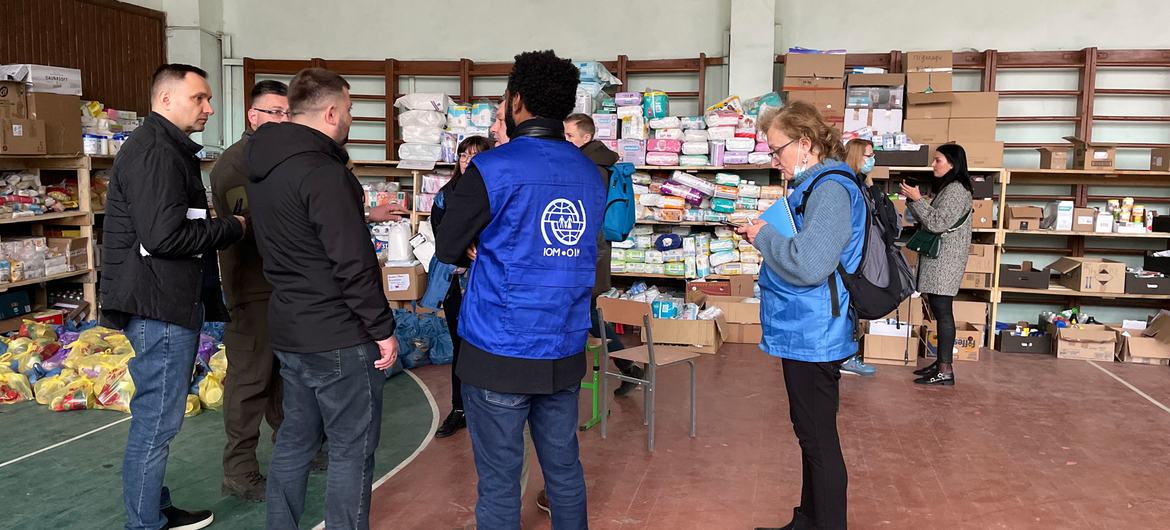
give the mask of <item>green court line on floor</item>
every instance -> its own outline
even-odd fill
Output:
[[[120,528],[125,522],[121,496],[121,463],[129,422],[125,422],[5,467],[4,480],[8,490],[0,499],[0,513],[5,514],[5,526],[13,528],[43,528],[57,530],[77,528]],[[211,509],[216,519],[213,529],[251,529],[264,527],[265,504],[244,502],[221,495],[223,432],[222,415],[217,412],[206,412],[187,421],[171,446],[167,478],[176,505],[188,509]],[[412,377],[395,377],[386,382],[381,440],[376,455],[375,474],[388,474],[413,455],[432,438],[434,425],[437,421],[433,399],[418,380]],[[109,418],[104,411],[81,411],[73,413],[54,413],[41,406],[38,413],[28,414],[28,430],[79,431],[74,427],[62,426],[88,422],[85,416],[96,414]],[[323,519],[324,475],[312,475],[301,528],[310,528]],[[272,455],[271,430],[264,426],[257,454],[263,470]]]
[[[97,411],[52,412],[45,406],[32,401],[0,406],[0,462],[9,462],[54,444],[59,443],[110,425],[118,421],[127,419],[130,415],[116,411]],[[50,416],[62,416],[58,418]]]

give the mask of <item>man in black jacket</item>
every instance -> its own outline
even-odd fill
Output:
[[[214,251],[242,239],[245,219],[236,215],[209,219],[207,200],[196,155],[202,148],[187,136],[202,130],[213,111],[210,105],[211,93],[204,70],[189,65],[167,64],[155,71],[152,84],[152,112],[126,142],[113,163],[105,224],[101,299],[103,324],[125,331],[137,355],[128,366],[137,390],[130,404],[132,416],[122,472],[124,502],[128,519],[127,530],[156,530],[163,528],[200,529],[212,523],[212,512],[187,512],[171,506],[169,491],[163,485],[169,444],[180,429],[203,321],[227,321]]]
[[[260,126],[245,149],[252,180],[247,187],[254,227],[266,277],[273,287],[269,316],[272,346],[282,366],[284,420],[279,431],[267,479],[268,529],[297,528],[303,510],[307,473],[325,435],[329,440],[325,523],[328,528],[368,528],[374,452],[379,440],[385,369],[393,365],[399,347],[393,335],[395,323],[384,294],[379,268],[363,215],[361,186],[346,166],[348,156],[344,148],[352,120],[348,82],[335,73],[315,67],[300,71],[289,85],[290,122]]]

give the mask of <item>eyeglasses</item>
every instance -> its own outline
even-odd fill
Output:
[[[252,111],[253,110],[274,116],[281,117],[288,117],[292,115],[291,112],[279,109],[265,109],[253,107]]]
[[[459,160],[462,162],[466,162],[471,160],[477,153],[475,152],[466,152],[459,154]]]
[[[770,151],[769,153],[772,158],[777,159],[779,158],[784,149],[796,141],[797,140],[790,140],[789,142],[777,148]]]

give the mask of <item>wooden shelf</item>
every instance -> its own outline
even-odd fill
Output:
[[[653,220],[637,220],[634,224],[651,225],[674,226],[713,226],[711,227],[726,226],[721,223],[715,222],[697,222],[693,221],[673,222],[665,222]]]
[[[1004,234],[1020,234],[1044,236],[1084,237],[1117,238],[1158,239],[1170,239],[1170,233],[1158,232],[1137,233],[1133,234],[1129,233],[1109,233],[1087,232],[1061,231],[1051,230],[1004,230]]]
[[[79,271],[73,271],[66,273],[15,282],[10,282],[0,283],[0,292],[4,292],[14,288],[45,283],[52,281],[74,278],[84,276],[89,274],[90,270],[81,270]]]
[[[742,165],[712,166],[653,166],[643,165],[634,167],[640,171],[673,171],[675,170],[687,172],[693,171],[698,172],[711,172],[730,171],[753,170],[772,170],[773,168],[769,165]]]
[[[1064,169],[1013,169],[1007,171],[1005,182],[1017,184],[1033,184],[1105,186],[1170,186],[1170,172],[1130,170],[1086,170]]]
[[[1086,298],[1111,299],[1134,299],[1157,300],[1170,300],[1170,295],[1156,295],[1136,294],[1114,293],[1091,293],[1076,291],[1056,283],[1051,283],[1048,289],[1040,289],[1005,287],[1001,287],[997,289],[1003,293],[1013,293],[1043,295],[1059,297]]]
[[[696,281],[700,278],[690,278],[683,276],[674,276],[662,274],[636,273],[611,273],[611,276],[616,277],[641,278],[651,279],[668,279],[690,281]],[[734,276],[724,275],[708,275],[703,280],[729,280]],[[752,275],[753,278],[758,279],[758,275]]]
[[[88,218],[88,212],[75,211],[68,211],[34,216],[18,217],[6,219],[0,219],[0,225],[22,224],[29,223],[35,223],[55,220],[77,218]]]

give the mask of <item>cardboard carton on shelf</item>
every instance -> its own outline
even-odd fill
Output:
[[[57,154],[75,155],[82,152],[82,130],[79,110],[80,100],[79,96],[32,92],[28,94],[28,118],[44,121],[46,154]]]
[[[982,273],[994,273],[995,249],[995,245],[987,244],[970,244],[969,251],[965,272]]]
[[[421,264],[407,267],[383,267],[382,272],[384,287],[384,292],[388,300],[403,301],[412,301],[419,300],[425,292],[427,280],[425,270]]]
[[[949,120],[945,119],[905,119],[903,125],[904,132],[915,142],[922,144],[929,144],[942,143],[948,141],[949,131]]]
[[[1044,209],[1044,216],[1045,220],[1043,224],[1050,226],[1052,230],[1061,231],[1071,231],[1073,227],[1074,209],[1074,203],[1070,200],[1054,201],[1047,203]]]
[[[972,216],[972,228],[979,229],[989,229],[994,228],[994,201],[990,199],[972,200],[973,211]]]
[[[1034,268],[1033,262],[1025,260],[1021,265],[1001,264],[1000,268],[999,283],[1000,287],[1008,287],[1034,289],[1048,289],[1050,282],[1050,274],[1047,269],[1041,270]]]
[[[811,53],[807,54],[797,53],[789,53],[785,55],[784,72],[785,77],[836,78],[845,79],[845,54],[831,54]]]
[[[1040,160],[1039,169],[1068,169],[1069,159],[1068,148],[1051,148],[1045,147],[1036,149],[1040,154]]]
[[[906,119],[951,119],[951,106],[953,99],[953,93],[947,92],[936,92],[932,93],[911,93],[907,95]]]
[[[929,51],[914,51],[906,52],[905,56],[906,72],[951,72],[953,69],[953,52],[948,50],[933,50]]]
[[[1073,145],[1073,169],[1092,170],[1113,170],[1115,166],[1116,147],[1109,145],[1089,142],[1083,139],[1073,136],[1065,136],[1064,139]]]
[[[998,194],[996,190],[996,183],[994,178],[989,175],[971,175],[972,185],[972,193],[973,199],[979,200],[988,199],[995,199]]]
[[[950,72],[913,72],[907,74],[907,79],[906,90],[908,94],[925,93],[948,93],[952,91],[953,85],[953,74]]]
[[[826,90],[796,90],[788,93],[788,101],[804,101],[817,108],[826,122],[839,128],[843,128],[845,113],[845,91],[841,89],[830,89]]]
[[[0,155],[38,155],[46,153],[44,121],[18,118],[2,118],[0,122]]]
[[[1084,208],[1078,207],[1073,209],[1072,226],[1072,231],[1077,232],[1093,232],[1095,227],[1097,211],[1095,208]]]
[[[996,118],[954,118],[952,113],[952,117],[948,121],[948,141],[961,144],[972,142],[975,143],[994,142],[996,138]]]
[[[13,119],[21,119],[28,118],[26,90],[24,83],[17,81],[0,81],[0,118]],[[79,114],[79,110],[75,109]]]
[[[1010,330],[1003,330],[996,337],[995,346],[995,350],[1004,353],[1027,353],[1052,355],[1052,335],[1044,335],[1022,336],[1012,335]]]
[[[1043,209],[1036,206],[1009,206],[1005,216],[1005,221],[1008,230],[1040,230],[1041,222],[1043,218]]]
[[[1058,359],[1089,360],[1104,362],[1111,362],[1114,358],[1116,352],[1117,336],[1116,332],[1103,325],[1080,325],[1075,327],[1059,328],[1056,334],[1056,354]]]
[[[952,92],[951,114],[950,118],[956,119],[977,118],[998,118],[998,104],[999,100],[997,92]]]
[[[877,166],[898,167],[923,167],[929,165],[930,148],[926,145],[920,145],[918,149],[913,151],[901,151],[903,150],[891,151],[879,150],[875,151],[875,163]]]
[[[1109,294],[1124,294],[1126,267],[1125,263],[1102,258],[1072,257],[1064,257],[1051,264],[1047,268],[1059,274],[1058,282],[1065,287],[1079,292]]]
[[[985,302],[969,301],[953,301],[953,315],[956,322],[966,322],[971,324],[981,330],[985,328],[990,308],[990,304]]]
[[[904,111],[901,109],[874,109],[869,112],[869,117],[870,127],[873,133],[883,135],[903,132],[903,119]]]
[[[844,86],[844,80],[840,78],[802,77],[792,77],[786,76],[783,80],[783,90],[787,92],[815,91],[820,90],[842,90]]]
[[[977,142],[975,141],[968,141],[960,143],[966,152],[969,167],[974,168],[998,168],[1004,166],[1004,142],[990,141]]]
[[[9,79],[24,82],[33,93],[47,93],[76,96],[82,96],[82,72],[78,69],[54,66],[27,64],[10,64],[0,66],[0,79]]]
[[[977,273],[965,272],[960,287],[962,289],[991,289],[991,283],[992,275],[987,273]]]
[[[1153,171],[1170,171],[1170,148],[1155,148],[1151,150],[1150,168],[1149,169]]]

